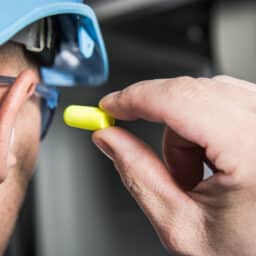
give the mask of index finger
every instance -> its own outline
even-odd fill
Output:
[[[188,77],[179,77],[181,78],[146,81],[130,86],[123,90],[107,96],[101,100],[100,105],[102,108],[116,118],[123,120],[135,120],[141,118],[150,121],[165,123],[184,138],[205,148],[208,143],[216,142],[216,135],[220,141],[226,141],[227,136],[226,132],[230,133],[235,127],[232,122],[238,123],[237,116],[245,116],[243,114],[239,115],[239,112],[244,111],[244,105],[239,106],[239,102],[234,102],[233,98],[227,96],[228,91],[227,88],[222,90],[221,82],[205,78],[201,79],[196,79]],[[225,130],[220,129],[225,126]]]

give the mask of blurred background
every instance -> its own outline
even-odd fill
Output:
[[[134,82],[146,79],[173,77],[183,75],[210,77],[216,74],[224,73],[256,82],[255,62],[256,58],[256,1],[158,0],[90,0],[86,2],[93,6],[99,18],[106,43],[110,61],[111,74],[109,82],[103,87],[94,88],[62,89],[61,103],[49,134],[43,144],[36,174],[32,183],[7,253],[11,256],[35,255],[42,256],[80,256],[84,255],[103,256],[140,256],[167,255],[146,218],[133,200],[123,187],[118,176],[111,163],[92,145],[90,133],[69,128],[64,125],[62,119],[63,109],[70,104],[96,105],[102,96],[112,91],[123,88]],[[130,123],[117,123],[144,139],[148,143],[160,154],[163,126],[139,121]]]

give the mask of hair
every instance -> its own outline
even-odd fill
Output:
[[[7,42],[7,43],[1,46],[0,47],[0,65],[11,65],[12,68],[18,72],[20,72],[24,70],[25,69],[29,69],[38,70],[39,66],[36,62],[29,54],[22,45],[12,42]]]

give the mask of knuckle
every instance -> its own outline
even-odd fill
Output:
[[[141,195],[141,190],[139,185],[137,183],[135,178],[128,174],[126,174],[122,179],[123,183],[128,191],[133,195],[137,197],[140,195]]]
[[[142,186],[139,185],[138,181],[139,180],[134,177],[133,170],[134,168],[132,163],[126,161],[122,161],[122,163],[118,162],[120,163],[116,162],[115,165],[116,169],[119,170],[119,173],[121,177],[122,182],[128,191],[135,197],[140,197],[142,194]]]
[[[128,108],[130,109],[133,104],[132,102],[133,100],[133,95],[132,88],[128,87],[120,91],[118,95],[115,100],[116,100],[116,103],[120,109],[120,110],[124,110]]]
[[[131,87],[135,87],[147,85],[150,81],[151,83],[151,80],[143,80],[141,81],[140,81],[130,86]]]
[[[211,84],[211,79],[204,77],[200,77],[196,79],[199,83],[204,85]]]
[[[131,110],[132,110],[134,106],[134,102],[135,98],[134,96],[136,95],[134,91],[135,90],[137,90],[135,86],[133,85],[128,87],[122,91],[121,91],[118,101],[119,99],[119,104],[122,108],[123,105],[125,105],[124,107],[128,108],[127,107]]]
[[[129,105],[129,107],[133,108],[139,107],[144,99],[146,102],[151,100],[150,97],[150,93],[147,92],[151,91],[147,89],[151,88],[152,90],[152,86],[157,86],[161,85],[167,81],[166,79],[156,79],[152,80],[144,80],[131,85],[122,90],[119,95],[120,102],[125,102],[126,106]]]
[[[203,93],[210,90],[215,87],[216,87],[216,82],[211,79],[205,77],[201,77],[196,79],[197,80],[197,84],[195,86],[197,90],[198,91],[199,91]]]
[[[168,228],[167,226],[165,232],[162,232],[162,239],[164,247],[169,251],[171,250],[172,251],[180,255],[192,255],[192,249],[188,247],[184,247],[184,233],[180,231],[180,230],[177,224],[172,224],[170,230],[170,224]]]
[[[185,76],[184,77],[180,77],[175,80],[177,81],[173,80],[173,87],[178,89],[181,90],[185,90],[190,88],[195,85],[196,81],[196,79],[191,77]]]
[[[133,98],[133,96],[135,96],[139,93],[144,90],[144,88],[152,81],[148,80],[143,80],[145,81],[141,81],[131,85],[127,87],[123,90],[123,94],[124,96]]]
[[[181,86],[188,86],[190,84],[194,83],[196,79],[192,77],[188,76],[182,76],[177,78],[176,77],[177,84],[179,84]]]
[[[148,81],[144,81],[137,83],[130,86],[126,88],[122,91],[119,100],[120,98],[120,103],[122,102],[126,104],[126,108],[128,106],[131,111],[134,109],[136,109],[136,107],[140,105],[141,98],[144,94],[145,97],[144,91],[145,93],[145,87],[147,83],[148,85]]]
[[[203,87],[197,79],[190,77],[184,76],[186,77],[180,77],[172,80],[168,80],[168,81],[164,83],[164,90],[167,92],[165,92],[168,96],[169,97],[173,97],[178,98],[179,96],[182,100],[187,99],[193,98],[198,94],[201,87]]]
[[[125,89],[123,90],[121,90],[115,98],[116,101],[118,105],[122,105],[123,99],[124,101],[127,96],[127,94],[125,90],[127,90]]]
[[[217,81],[224,82],[228,82],[230,79],[230,77],[226,75],[216,75],[218,76],[214,76],[213,79]]]

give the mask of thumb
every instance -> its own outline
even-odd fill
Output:
[[[185,207],[189,207],[189,204],[194,203],[177,185],[163,163],[150,148],[150,147],[137,138],[133,135],[122,129],[117,127],[113,127],[98,131],[93,134],[93,140],[97,147],[113,160],[114,164],[118,171],[125,186],[137,202],[149,219],[159,234],[166,233],[166,228],[172,224],[166,222],[174,221],[175,217],[179,216],[178,212]]]

